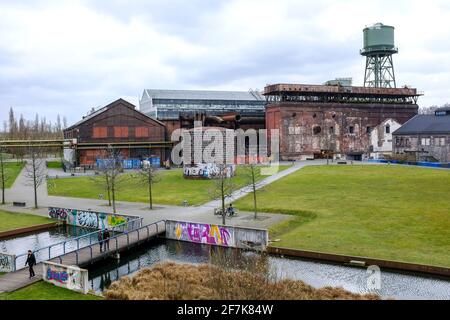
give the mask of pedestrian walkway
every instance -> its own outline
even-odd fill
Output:
[[[100,246],[98,242],[53,258],[48,261],[65,265],[82,267],[103,259],[110,257],[114,254],[122,252],[140,244],[151,240],[165,232],[165,221],[161,221],[138,228],[125,233],[121,233],[110,238],[108,249],[105,248],[100,252]],[[42,262],[34,266],[36,276],[30,279],[29,276],[28,268],[21,269],[17,271],[8,273],[0,277],[0,292],[10,292],[14,291],[41,280],[44,272]]]

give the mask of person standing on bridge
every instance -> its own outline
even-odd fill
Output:
[[[103,233],[101,229],[98,233],[98,240],[100,248],[100,252],[102,252],[103,244]]]
[[[105,242],[104,245],[105,252],[107,250],[109,250],[109,244],[110,234],[108,229],[106,228],[103,234],[103,238]]]
[[[27,259],[25,263],[25,267],[28,264],[30,276],[30,279],[35,276],[35,272],[34,271],[33,266],[36,265],[36,259],[34,253],[33,254],[31,250],[28,250],[28,254]]]

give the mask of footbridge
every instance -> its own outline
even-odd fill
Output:
[[[66,265],[72,265],[80,267],[84,267],[103,259],[113,256],[143,243],[151,240],[165,233],[167,223],[163,220],[146,225],[136,224],[136,221],[130,220],[126,224],[120,225],[111,229],[111,236],[109,239],[109,245],[100,252],[100,243],[97,238],[99,230],[89,233],[77,238],[67,240],[35,251],[35,255],[37,260],[37,264],[34,268],[36,273],[36,277],[30,280],[28,269],[25,265],[27,253],[13,256],[14,266],[14,271],[8,273],[0,277],[0,292],[10,292],[38,281],[42,279],[42,262],[48,261]],[[105,244],[103,240],[103,248]]]

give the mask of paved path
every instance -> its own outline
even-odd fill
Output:
[[[4,206],[0,206],[1,209],[17,212],[23,212],[47,216],[47,206],[64,207],[106,212],[112,212],[112,208],[108,206],[105,200],[74,198],[55,196],[49,196],[47,193],[47,186],[45,182],[38,190],[38,202],[41,209],[34,209],[33,189],[29,180],[26,176],[27,172],[25,168],[18,177],[11,189],[7,190],[6,195],[8,203],[15,201],[24,201],[28,204],[25,208],[19,207],[14,207],[10,204]],[[212,201],[200,206],[181,207],[177,206],[161,205],[156,205],[154,210],[149,210],[145,203],[127,202],[120,201],[116,203],[117,211],[125,214],[136,215],[144,218],[144,223],[146,224],[161,220],[170,219],[207,223],[221,223],[222,217],[213,215],[213,208],[220,207],[220,201]],[[248,227],[267,228],[274,224],[293,218],[288,215],[262,213],[257,221],[252,218],[254,213],[240,212],[238,216],[227,219],[227,225],[241,226]],[[266,178],[258,183],[258,189],[300,169],[306,166],[324,164],[324,161],[302,161],[296,163],[291,167]],[[251,192],[251,187],[245,187],[234,192],[230,200],[235,201]]]

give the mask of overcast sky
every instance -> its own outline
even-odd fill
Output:
[[[13,106],[18,114],[23,113],[26,118],[33,119],[36,113],[53,121],[58,113],[67,117],[69,124],[76,121],[91,108],[105,105],[121,97],[136,104],[144,88],[173,89],[206,89],[235,90],[262,89],[269,83],[286,82],[320,84],[335,77],[353,77],[355,85],[362,85],[365,61],[359,54],[362,43],[362,29],[367,25],[378,22],[396,26],[396,43],[400,53],[394,56],[397,85],[410,85],[424,91],[426,95],[418,101],[420,106],[441,105],[450,101],[450,1],[344,0],[339,1],[259,0],[238,1],[198,0],[152,1],[148,0],[70,1],[0,1],[0,122],[6,120],[9,107]]]

